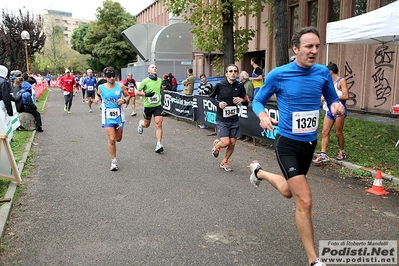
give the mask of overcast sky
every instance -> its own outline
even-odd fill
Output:
[[[10,11],[17,13],[19,9],[26,10],[35,15],[40,14],[46,13],[44,9],[49,9],[70,12],[72,12],[72,17],[82,19],[95,20],[96,9],[101,6],[104,0],[69,0],[65,1],[59,0],[12,0],[10,1],[2,0],[2,4],[0,6],[0,12],[2,9],[6,9],[6,12],[11,13]],[[141,11],[151,4],[154,0],[112,0],[115,2],[119,2],[124,9],[128,12],[133,15],[137,15]],[[1,17],[1,11],[0,14]]]

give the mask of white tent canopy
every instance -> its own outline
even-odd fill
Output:
[[[399,1],[394,2],[385,6],[358,16],[334,22],[327,23],[326,39],[326,43],[359,44],[376,44],[399,45]]]

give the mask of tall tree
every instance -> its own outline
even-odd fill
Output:
[[[89,25],[88,27],[82,26],[75,30],[71,40],[74,49],[80,53],[89,54],[93,57],[89,58],[89,63],[93,70],[102,71],[105,66],[112,66],[116,69],[119,70],[136,59],[136,54],[131,47],[125,40],[121,34],[123,31],[136,23],[135,17],[134,17],[123,8],[118,2],[114,2],[111,0],[105,0],[102,7],[98,7],[96,15],[97,21]]]
[[[274,0],[274,10],[273,14],[274,18],[274,25],[273,29],[274,29],[275,47],[276,55],[275,53],[276,66],[279,66],[288,63],[288,44],[289,40],[288,35],[287,4],[287,0]]]
[[[224,58],[224,67],[235,62],[241,60],[243,54],[247,52],[248,48],[248,42],[254,38],[256,30],[252,28],[235,28],[236,23],[238,18],[245,16],[259,17],[264,8],[268,4],[273,4],[272,0],[243,1],[229,0],[216,0],[212,1],[194,0],[189,1],[185,0],[164,0],[164,4],[168,11],[178,16],[182,16],[186,22],[190,23],[192,27],[191,31],[194,36],[194,44],[197,49],[210,53],[219,51],[223,52]]]
[[[21,37],[21,32],[25,30],[30,34],[30,40],[27,41],[28,46],[28,61],[32,62],[35,53],[39,53],[41,52],[46,40],[46,36],[43,31],[43,20],[40,15],[36,17],[27,12],[23,14],[20,8],[18,17],[12,13],[8,13],[7,9],[2,9],[2,22],[0,25],[0,63],[12,70],[17,69],[23,71],[27,71],[26,65],[25,44]]]

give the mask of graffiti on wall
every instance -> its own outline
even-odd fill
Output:
[[[344,78],[346,79],[348,87],[349,95],[349,97],[346,103],[348,107],[356,107],[357,103],[356,96],[356,94],[350,90],[354,86],[355,82],[354,78],[355,76],[352,69],[347,61],[345,62],[344,71]]]
[[[376,103],[373,107],[378,107],[386,103],[389,96],[391,96],[392,89],[388,80],[385,76],[385,70],[388,68],[393,68],[393,57],[394,51],[387,51],[389,46],[383,45],[378,47],[375,51],[374,63],[375,65],[375,71],[372,77],[374,84],[377,105]]]

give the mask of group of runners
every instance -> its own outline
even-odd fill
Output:
[[[310,166],[317,143],[317,134],[321,99],[325,101],[332,123],[327,123],[326,132],[330,130],[335,119],[346,116],[345,98],[347,93],[346,83],[341,83],[336,69],[315,63],[320,46],[320,39],[319,32],[313,27],[306,27],[297,30],[291,40],[292,49],[295,54],[295,60],[287,64],[276,68],[269,72],[262,86],[254,97],[252,105],[252,109],[259,119],[261,127],[265,130],[274,131],[274,125],[279,124],[274,147],[282,175],[269,172],[256,160],[250,163],[250,182],[258,188],[262,180],[266,180],[286,198],[293,198],[295,203],[296,221],[297,228],[307,255],[309,266],[321,266],[325,265],[318,257],[315,250],[313,228],[311,216],[312,196],[306,177]],[[102,108],[102,125],[108,138],[108,149],[111,159],[111,171],[118,170],[116,155],[116,142],[121,142],[125,118],[123,106],[134,100],[135,95],[144,97],[144,104],[143,118],[139,122],[137,129],[139,134],[143,134],[144,129],[150,126],[153,116],[156,128],[156,141],[155,152],[160,153],[164,151],[162,143],[162,124],[163,120],[162,111],[161,92],[164,88],[162,84],[162,79],[157,77],[157,67],[153,64],[148,67],[148,77],[141,81],[140,86],[136,86],[135,82],[121,83],[115,81],[116,74],[114,68],[108,67],[104,69],[105,84],[97,85],[97,93],[91,94],[90,99],[97,105],[101,100]],[[241,82],[237,81],[239,70],[236,65],[232,64],[225,69],[225,80],[217,83],[209,96],[214,105],[217,106],[217,132],[218,138],[213,142],[212,157],[218,157],[221,150],[225,148],[225,152],[219,167],[230,172],[232,168],[229,161],[234,151],[237,138],[242,136],[238,117],[240,105],[248,105],[249,101],[244,87]],[[279,117],[278,121],[268,115],[264,107],[272,95],[276,95],[279,111]],[[346,156],[342,148],[340,155],[341,159]],[[81,85],[92,86],[89,80]],[[66,103],[66,109],[70,111],[70,104]],[[133,108],[132,116],[136,114]]]

